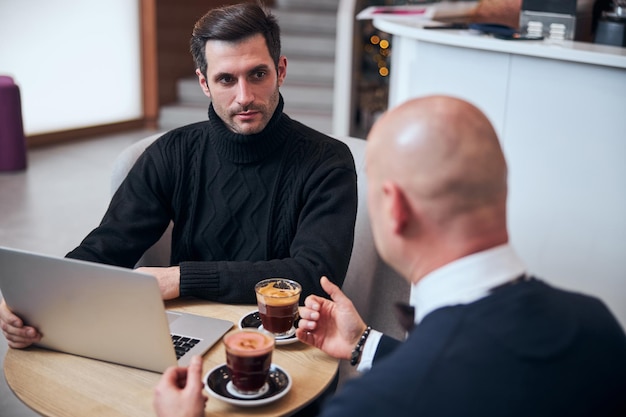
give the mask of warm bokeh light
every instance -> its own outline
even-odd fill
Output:
[[[362,40],[364,71],[368,73],[367,79],[372,80],[372,76],[378,79],[388,77],[390,73],[389,66],[389,58],[391,54],[391,41],[384,38],[390,36],[371,28],[364,30],[364,36]],[[384,84],[387,81],[378,81]]]

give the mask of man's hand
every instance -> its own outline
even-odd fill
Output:
[[[188,368],[178,367],[170,367],[164,372],[155,389],[155,394],[153,400],[153,405],[158,417],[203,417],[206,403],[209,398],[202,393],[203,385],[201,380],[202,376],[202,359],[198,356],[194,356]]]
[[[22,320],[10,311],[4,300],[2,300],[0,304],[0,326],[4,335],[7,340],[9,348],[25,348],[41,340],[41,334],[33,327],[29,326],[25,326]]]
[[[319,348],[326,353],[336,358],[350,360],[351,353],[362,334],[366,329],[366,325],[358,313],[352,302],[339,288],[323,276],[320,281],[323,289],[330,296],[331,300],[313,295],[308,296],[305,300],[305,305],[299,309],[300,319],[296,335],[301,341]]]
[[[180,293],[180,269],[177,265],[172,267],[143,267],[137,268],[137,271],[156,276],[163,300],[170,300],[179,297]]]

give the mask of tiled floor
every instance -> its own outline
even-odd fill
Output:
[[[0,172],[0,245],[60,256],[74,248],[87,233],[97,225],[108,204],[110,193],[109,177],[114,159],[127,145],[156,132],[144,130],[96,138],[91,140],[34,149],[28,152],[28,168],[22,172]],[[0,381],[0,417],[30,417],[38,415],[16,398],[7,385],[3,375]],[[8,347],[4,338],[0,336],[0,367]]]

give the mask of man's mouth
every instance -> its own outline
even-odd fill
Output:
[[[255,110],[248,110],[250,111],[240,112],[239,112],[234,115],[238,117],[238,118],[246,120],[246,119],[250,119],[256,116],[259,112]]]

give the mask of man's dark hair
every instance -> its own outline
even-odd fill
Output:
[[[242,3],[228,6],[212,9],[197,21],[194,27],[190,44],[190,49],[197,68],[206,76],[207,66],[205,50],[206,42],[212,40],[216,40],[232,42],[238,42],[258,34],[263,34],[268,49],[277,69],[281,51],[280,30],[276,18],[259,4],[247,3]]]

